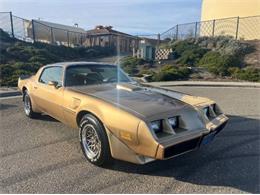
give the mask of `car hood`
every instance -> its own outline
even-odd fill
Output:
[[[135,114],[141,115],[144,117],[149,117],[158,114],[182,109],[188,105],[187,103],[183,102],[176,98],[170,97],[159,92],[152,90],[152,88],[142,87],[136,85],[130,84],[106,84],[102,85],[75,87],[70,87],[75,91],[101,99],[104,101],[108,102]]]
[[[74,91],[75,91],[98,98],[115,105],[126,110],[135,114],[141,115],[144,117],[150,117],[162,113],[176,111],[183,109],[190,105],[185,102],[180,100],[183,98],[184,94],[177,92],[171,92],[171,95],[164,93],[168,90],[159,89],[155,89],[148,87],[143,87],[132,84],[125,83],[123,84],[109,84],[89,86],[74,87],[70,87]]]

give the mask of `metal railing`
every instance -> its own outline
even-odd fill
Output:
[[[136,37],[143,38],[152,39],[156,39],[161,38],[159,36],[161,35],[157,33],[158,34],[139,34],[135,35]]]
[[[219,19],[206,21],[197,22],[182,24],[178,24],[175,26],[164,32],[160,36],[162,40],[181,40],[189,38],[196,38],[206,36],[210,37],[219,36],[230,36],[236,39],[243,39],[247,40],[260,39],[260,16],[251,16],[249,17],[236,17]]]
[[[83,45],[83,44],[86,39],[86,34],[83,32],[78,32],[65,29],[51,26],[44,24],[44,22],[33,20],[29,20],[13,15],[12,12],[0,12],[0,28],[7,32],[11,36],[18,39],[29,42],[42,42],[57,45],[61,45],[74,47]]]
[[[139,37],[143,38],[143,37],[151,39],[158,39],[158,43],[162,40],[182,40],[188,38],[195,38],[207,36],[209,37],[220,36],[230,36],[236,39],[246,39],[244,40],[260,39],[260,16],[252,16],[248,17],[236,17],[205,21],[196,22],[183,24],[179,24],[160,34],[140,35],[136,35]],[[87,38],[87,34],[83,31],[84,32],[80,32],[72,31],[67,29],[50,26],[45,23],[38,20],[29,20],[15,16],[10,12],[0,12],[0,28],[7,32],[11,36],[24,41],[31,42],[43,42],[57,45],[61,45],[74,47],[83,45]]]
[[[29,29],[29,36],[32,37],[33,41],[49,43],[57,45],[72,46],[72,47],[77,46],[82,46],[86,38],[86,34],[82,32],[77,32],[60,28],[49,26],[39,21],[32,20],[30,25],[28,29]]]

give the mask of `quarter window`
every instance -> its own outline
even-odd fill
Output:
[[[48,82],[53,81],[58,82],[58,85],[61,86],[62,86],[62,69],[63,71],[62,67],[48,67],[50,68],[45,68],[43,71],[39,80],[39,82],[46,84],[48,84]]]

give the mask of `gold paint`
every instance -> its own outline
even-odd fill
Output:
[[[74,109],[78,108],[80,106],[81,100],[77,98],[74,98],[73,96],[72,104],[71,108]]]
[[[18,81],[18,86],[21,91],[25,87],[29,92],[32,103],[32,108],[34,111],[47,113],[58,120],[78,130],[77,117],[80,112],[85,111],[94,115],[102,122],[107,133],[112,155],[114,158],[128,161],[140,164],[146,163],[155,159],[163,159],[164,148],[195,136],[200,136],[209,132],[209,129],[216,128],[228,119],[225,115],[218,117],[213,121],[210,122],[205,120],[206,122],[200,124],[196,117],[190,112],[191,106],[187,111],[187,118],[184,120],[189,120],[189,126],[194,125],[200,128],[193,131],[187,131],[186,134],[172,135],[169,136],[164,139],[158,139],[150,129],[149,124],[152,118],[146,118],[123,109],[113,104],[87,94],[76,91],[71,88],[63,87],[57,88],[37,82],[43,68],[41,68],[34,77]],[[206,98],[183,95],[180,100],[189,104],[199,110],[202,106],[211,104],[215,102]],[[174,112],[166,114],[168,113],[154,115],[152,120],[157,119],[161,119],[161,117],[168,117],[168,114],[173,116]],[[193,111],[202,118],[204,117],[201,112]],[[118,88],[126,90],[130,87],[121,87]],[[134,88],[130,90],[135,90]]]
[[[123,140],[124,139],[128,141],[132,141],[132,137],[130,133],[124,131],[120,131],[120,136]]]

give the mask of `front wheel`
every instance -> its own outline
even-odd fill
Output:
[[[32,108],[31,100],[29,94],[27,90],[25,90],[23,94],[24,110],[25,113],[27,117],[31,118],[35,118],[39,116],[40,114],[33,111]]]
[[[95,165],[100,166],[108,165],[112,161],[111,156],[109,144],[105,129],[101,123],[97,118],[90,114],[87,114],[81,119],[79,132],[80,136],[80,142],[82,150],[84,154],[88,161]]]

